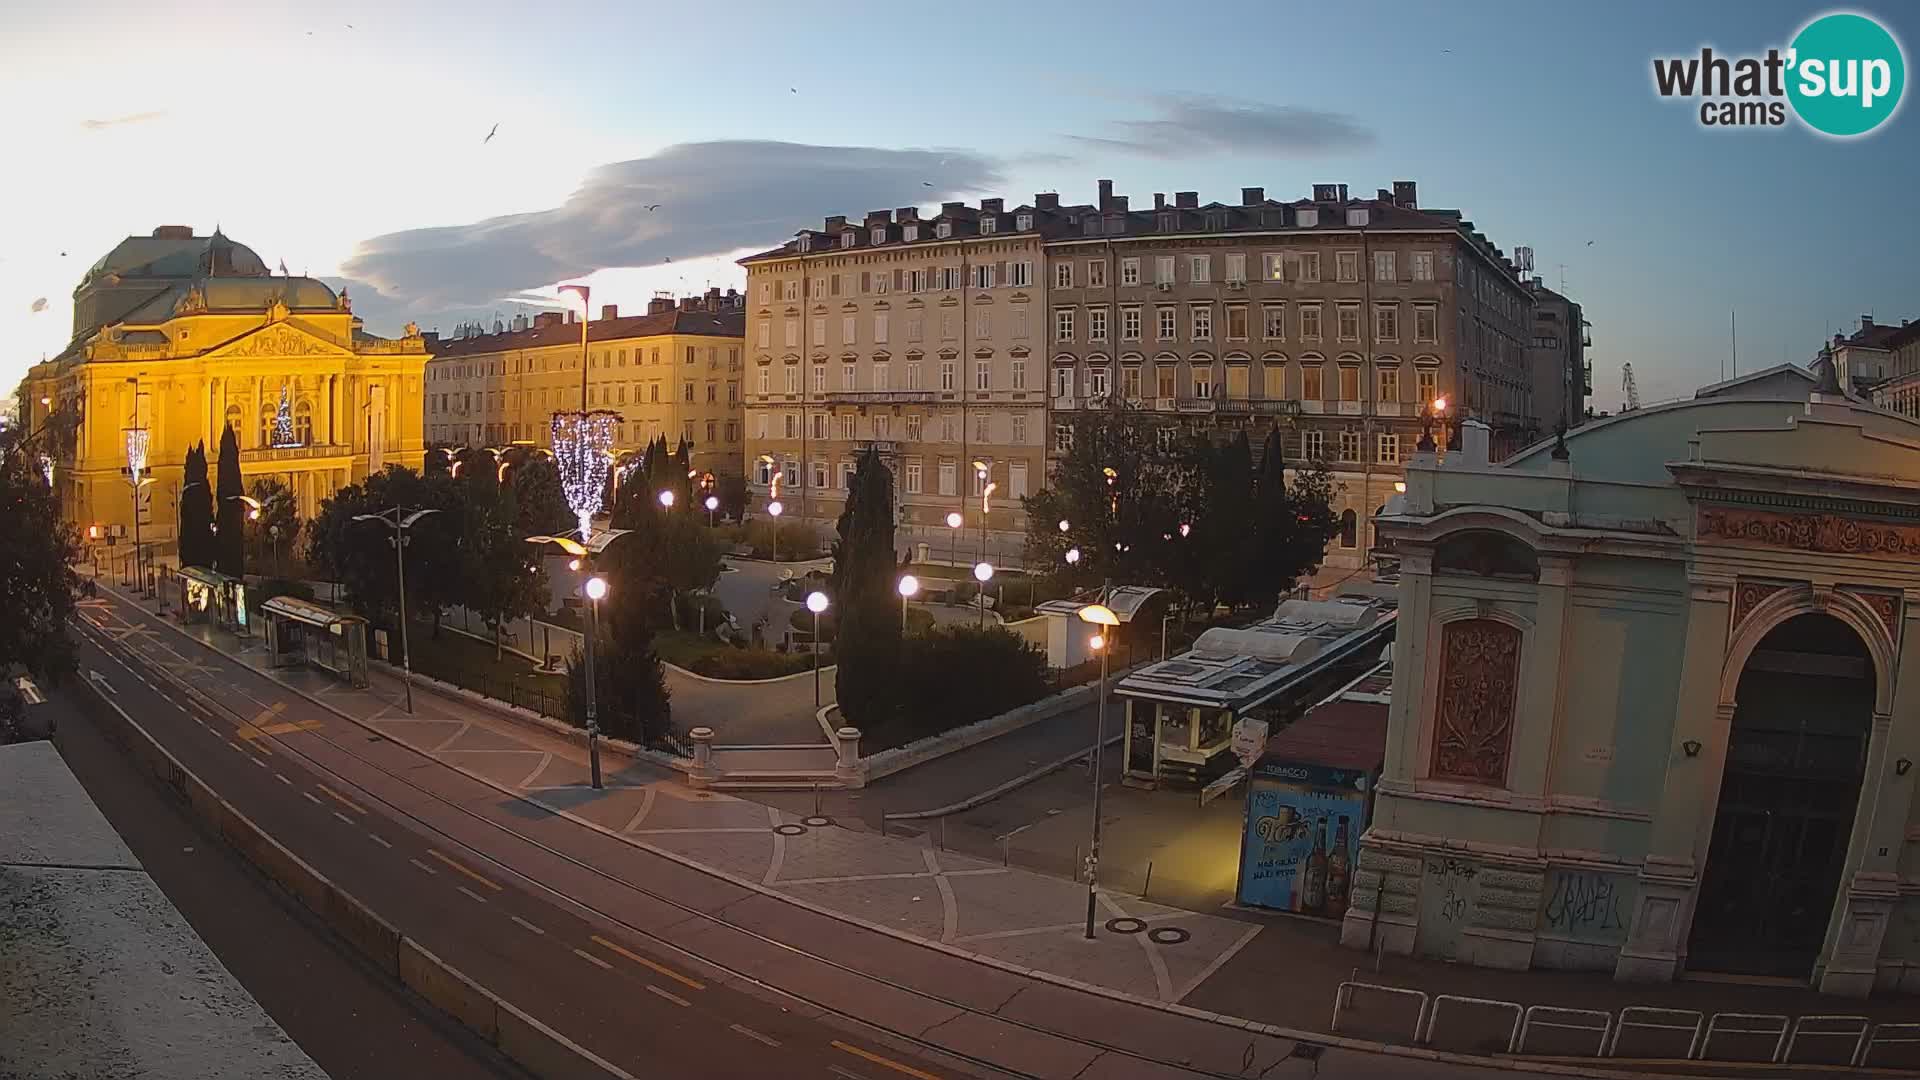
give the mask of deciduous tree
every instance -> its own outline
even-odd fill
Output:
[[[72,526],[62,520],[55,495],[46,482],[35,453],[20,445],[20,434],[0,431],[0,613],[0,675],[19,665],[52,682],[74,666],[74,646],[69,629],[78,582],[69,565],[78,557],[78,539]]]

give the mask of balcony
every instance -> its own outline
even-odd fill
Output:
[[[1154,406],[1155,411],[1170,412],[1175,411],[1176,405],[1176,399],[1170,396],[1161,396],[1154,399]]]
[[[1259,415],[1293,417],[1301,413],[1301,403],[1289,400],[1238,398],[1229,398],[1219,400],[1218,407],[1220,412]]]
[[[1363,403],[1356,400],[1343,400],[1336,403],[1338,415],[1347,416],[1360,416],[1363,412]]]
[[[1061,396],[1055,396],[1052,400],[1051,408],[1056,411],[1073,411],[1076,407],[1076,398],[1070,394]]]
[[[824,395],[825,401],[831,404],[868,405],[885,404],[929,403],[935,400],[934,392],[923,390],[872,390],[868,391],[830,391]]]
[[[1326,413],[1325,402],[1317,399],[1307,399],[1299,402],[1302,414],[1315,415]]]
[[[1214,398],[1180,398],[1177,402],[1177,411],[1181,413],[1209,414],[1215,412],[1218,404]]]
[[[354,451],[346,445],[324,444],[314,444],[301,446],[248,448],[240,450],[240,458],[243,465],[276,462],[301,461],[350,456]]]
[[[1376,404],[1376,415],[1387,417],[1396,417],[1404,415],[1403,410],[1405,406],[1399,401],[1381,401]]]

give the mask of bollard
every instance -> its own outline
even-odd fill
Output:
[[[836,779],[844,790],[864,787],[864,770],[861,763],[859,751],[860,732],[857,728],[846,726],[836,730],[837,758],[835,772]]]
[[[1145,883],[1141,894],[1143,899],[1150,895],[1151,880],[1153,869],[1153,861],[1150,860],[1147,867],[1145,878]]]
[[[712,743],[715,733],[710,727],[701,726],[689,730],[689,736],[693,744],[693,764],[688,775],[690,786],[703,787],[717,779],[711,760]]]

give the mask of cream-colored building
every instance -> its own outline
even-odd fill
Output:
[[[638,448],[663,435],[671,446],[682,438],[691,443],[694,467],[720,475],[742,476],[743,299],[737,292],[712,289],[706,295],[679,300],[657,295],[645,315],[622,317],[611,304],[585,326],[588,363],[585,407],[621,413],[616,448]],[[582,324],[552,311],[491,334],[478,333],[432,342],[433,359],[427,364],[426,428],[429,440],[439,445],[496,446],[523,441],[546,445],[552,413],[582,409]]]
[[[752,507],[764,514],[776,472],[781,478],[780,498],[789,516],[829,528],[840,513],[858,453],[871,445],[884,453],[894,473],[899,542],[929,544],[934,557],[970,560],[982,545],[996,562],[1017,558],[1024,541],[1025,517],[1019,501],[1045,484],[1044,241],[1052,216],[1029,205],[1008,210],[1001,199],[985,199],[978,208],[951,202],[926,219],[914,208],[872,211],[861,221],[835,216],[777,249],[741,260],[748,277],[747,454]],[[965,516],[959,536],[945,522],[954,511]],[[992,483],[982,538],[982,492]]]

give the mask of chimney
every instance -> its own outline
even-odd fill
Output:
[[[1461,465],[1467,467],[1487,467],[1490,463],[1490,429],[1487,424],[1478,420],[1466,420],[1461,426],[1462,450],[1459,455]]]
[[[607,304],[602,306],[601,320],[606,321],[613,320],[618,318],[618,310],[617,305]]]
[[[1413,181],[1393,181],[1393,201],[1396,206],[1407,209],[1417,209],[1417,184]]]
[[[1036,209],[1053,211],[1059,209],[1059,197],[1057,193],[1041,193],[1034,196],[1034,204]]]
[[[1122,195],[1120,196],[1114,196],[1111,200],[1111,210],[1116,213],[1125,214],[1128,210],[1128,205],[1130,200],[1129,196]]]
[[[1001,198],[992,198],[982,199],[980,208],[983,213],[1000,213],[1004,212],[1004,200]]]
[[[1157,192],[1154,195],[1154,209],[1158,211],[1166,208],[1166,203],[1165,194]]]
[[[845,227],[847,220],[843,214],[825,217],[823,231],[836,236]]]
[[[1393,198],[1392,194],[1389,189],[1382,188],[1377,190],[1376,195],[1376,200],[1382,202],[1391,203]]]
[[[1186,209],[1197,208],[1198,193],[1193,191],[1175,192],[1175,207]]]
[[[431,351],[439,342],[440,336],[438,331],[427,331],[421,335],[425,346]]]
[[[552,327],[556,327],[562,325],[562,313],[555,311],[543,311],[535,314],[532,327],[537,330]]]
[[[1100,179],[1098,183],[1099,196],[1097,206],[1098,211],[1104,212],[1108,210],[1111,202],[1113,189],[1113,181],[1109,179]]]
[[[898,222],[903,223],[917,222],[919,220],[917,207],[902,207],[895,210],[895,217]]]
[[[570,309],[565,312],[565,320],[566,324],[571,325],[575,323],[575,314]]]
[[[674,308],[674,302],[671,294],[656,293],[648,302],[647,315],[656,315],[671,312]]]
[[[700,301],[698,297],[683,297],[679,303],[679,310],[682,312],[694,312],[700,309]]]
[[[965,202],[945,202],[941,204],[941,213],[944,215],[954,215],[959,213],[965,209]]]
[[[1254,206],[1265,202],[1264,190],[1262,187],[1242,187],[1242,194],[1243,206]]]
[[[884,226],[891,224],[891,210],[877,210],[868,212],[865,220],[868,227]]]
[[[1333,184],[1315,183],[1312,187],[1312,201],[1318,203],[1327,203],[1336,201],[1338,194],[1338,185]]]
[[[1860,327],[1862,331],[1875,327],[1874,326],[1873,316],[1869,313],[1860,315]]]
[[[155,228],[152,232],[152,238],[176,240],[193,239],[193,230],[191,226],[175,225],[164,225]]]

